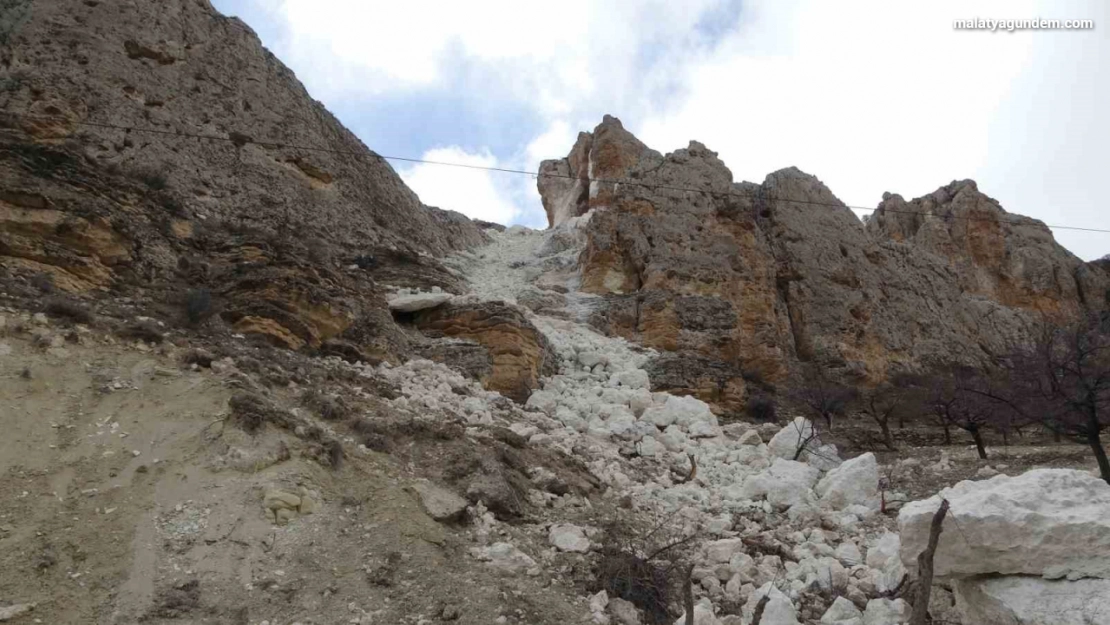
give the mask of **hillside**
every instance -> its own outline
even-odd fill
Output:
[[[544,162],[538,180],[551,228],[498,227],[423,204],[390,167],[333,118],[242,22],[219,15],[206,0],[0,0],[0,368],[0,622],[183,625],[434,625],[664,625],[803,625],[906,625],[915,606],[939,623],[1047,625],[1110,622],[1110,490],[1085,448],[1042,425],[990,422],[972,445],[924,412],[903,415],[888,447],[873,443],[874,425],[845,409],[826,422],[791,397],[815,371],[864,392],[940,365],[986,366],[1033,339],[1039,321],[1062,324],[1105,309],[1110,282],[1103,264],[1085,264],[1056,244],[1044,224],[1006,212],[967,180],[912,201],[890,195],[864,224],[813,176],[787,168],[758,183],[737,183],[716,155],[699,142],[664,156],[642,144],[611,117],[580,137],[567,158]]]

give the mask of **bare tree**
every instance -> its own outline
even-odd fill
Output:
[[[1061,326],[1045,321],[1033,347],[1011,355],[1009,371],[1012,376],[1013,388],[1008,392],[991,389],[988,395],[1005,403],[1025,418],[1043,423],[1048,429],[1062,434],[1090,447],[1099,467],[1101,477],[1110,484],[1110,465],[1102,438],[1102,432],[1110,427],[1110,317],[1093,313],[1070,325]]]
[[[857,396],[855,389],[840,384],[830,379],[820,366],[810,366],[803,373],[805,383],[791,392],[790,396],[798,403],[804,406],[812,413],[813,417],[824,420],[829,430],[833,430],[833,417],[839,417],[843,416],[847,407]]]
[[[873,388],[863,391],[858,405],[861,412],[876,423],[881,431],[884,445],[891,450],[896,449],[890,426],[891,419],[903,406],[909,394],[910,388],[899,386],[893,383],[885,382]]]
[[[950,443],[949,428],[953,426],[966,431],[972,438],[980,459],[988,459],[983,432],[989,426],[1006,433],[1012,424],[1012,410],[1007,403],[994,398],[998,394],[999,384],[984,372],[965,367],[957,367],[935,374],[923,383],[925,408],[945,427],[946,443]]]

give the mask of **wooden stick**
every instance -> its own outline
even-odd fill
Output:
[[[944,519],[949,509],[949,502],[942,498],[942,503],[932,519],[929,538],[926,549],[918,555],[918,560],[919,575],[918,588],[909,625],[926,625],[928,616],[928,608],[934,571],[934,556],[938,545]]]
[[[694,564],[690,564],[687,569],[687,573],[684,588],[684,605],[686,614],[685,619],[685,625],[695,625],[694,614],[694,605],[692,587],[692,576],[694,568]]]

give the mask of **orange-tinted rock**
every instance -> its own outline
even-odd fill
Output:
[[[912,203],[889,196],[866,226],[816,178],[792,168],[770,174],[762,184],[736,183],[717,155],[698,142],[664,156],[644,146],[609,116],[591,133],[582,133],[567,160],[544,162],[541,172],[567,166],[579,175],[577,190],[541,182],[540,190],[552,224],[592,210],[578,267],[582,290],[604,298],[590,321],[603,330],[666,352],[653,371],[653,387],[696,395],[727,412],[736,411],[744,392],[743,374],[771,383],[785,382],[801,362],[816,362],[842,376],[873,383],[896,372],[952,363],[980,364],[1028,339],[1033,322],[1042,313],[1063,317],[1106,307],[1110,276],[1059,247],[1041,222],[1008,214],[970,182],[954,183]],[[581,196],[583,161],[597,181]]]
[[[349,354],[396,360],[409,356],[407,339],[388,313],[380,284],[458,291],[460,283],[435,258],[487,241],[481,229],[461,214],[423,205],[387,162],[376,157],[317,101],[240,20],[222,16],[206,1],[102,3],[43,0],[17,10],[17,26],[9,31],[5,75],[9,76],[0,123],[0,282],[18,287],[30,298],[51,287],[122,300],[121,314],[148,313],[184,321],[188,293],[203,289],[211,294],[211,310],[203,311],[205,320],[218,317],[236,329],[290,348],[319,348],[331,340],[350,344]],[[321,150],[290,150],[277,144],[310,145]],[[177,133],[213,137],[210,141],[179,137]]]
[[[414,322],[427,335],[469,339],[485,347],[489,354],[490,370],[479,378],[486,388],[497,391],[518,402],[525,402],[531,390],[537,388],[541,376],[555,373],[555,357],[545,338],[519,310],[499,302],[485,302],[478,304],[450,304],[417,313]]]

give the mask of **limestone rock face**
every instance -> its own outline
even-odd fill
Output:
[[[1030,338],[1030,328],[1043,312],[1061,318],[1106,307],[1110,275],[1059,247],[1041,222],[1009,214],[970,181],[956,182],[912,203],[889,195],[866,225],[815,177],[793,168],[773,172],[762,183],[736,182],[717,154],[697,142],[664,156],[642,144],[614,118],[608,117],[591,133],[582,133],[566,159],[544,162],[540,170],[571,177],[540,177],[539,189],[553,226],[590,211],[578,266],[582,290],[600,297],[590,323],[607,333],[631,339],[661,352],[659,362],[649,366],[654,389],[692,394],[712,404],[720,415],[740,412],[752,381],[784,383],[801,362],[813,361],[853,382],[877,382],[895,373],[944,364],[980,364]]]
[[[457,290],[457,282],[434,257],[486,242],[486,234],[461,214],[424,206],[386,162],[376,156],[316,101],[243,22],[220,15],[207,0],[168,0],[164,2],[78,2],[48,0],[14,7],[2,75],[6,86],[0,120],[0,187],[0,274],[50,280],[55,288],[96,297],[112,289],[116,295],[140,295],[147,301],[177,303],[192,288],[211,292],[211,309],[238,332],[258,335],[287,348],[318,347],[330,339],[347,339],[374,353],[393,356],[405,343],[392,324],[376,279],[403,286]],[[177,133],[227,139],[209,140],[181,137]],[[323,148],[311,151],[277,144]]]
[[[418,312],[415,319],[416,326],[427,335],[435,337],[440,336],[472,340],[487,349],[491,364],[490,373],[480,380],[486,388],[497,391],[510,398],[522,403],[528,400],[530,391],[538,387],[541,376],[550,375],[555,372],[555,356],[546,339],[528,320],[520,310],[499,302],[485,302],[476,304],[448,304]]]
[[[1083,579],[1074,581],[1052,580],[1027,576],[1007,576],[1003,577],[972,578],[959,581],[955,586],[957,607],[965,623],[1001,623],[1017,625],[1085,625],[1095,623],[1110,623],[1110,579]]]
[[[1042,576],[1049,579],[1094,577],[1110,580],[1110,520],[1105,512],[1110,508],[1110,485],[1086,472],[1061,469],[1036,469],[1015,477],[1000,475],[988,480],[961,482],[929,499],[908,503],[899,513],[902,561],[908,567],[916,567],[916,558],[927,543],[931,519],[943,495],[951,504],[943,526],[943,537],[933,559],[937,577],[962,577],[990,574],[1018,574]]]

